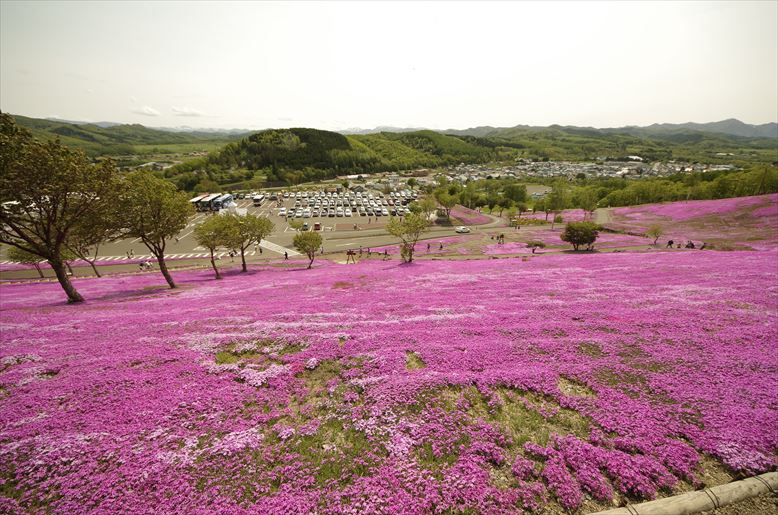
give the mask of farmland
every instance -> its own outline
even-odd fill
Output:
[[[312,270],[293,260],[254,265],[246,275],[231,269],[220,282],[205,270],[177,271],[180,290],[166,290],[158,274],[127,274],[77,281],[89,303],[65,306],[55,283],[2,284],[0,365],[0,511],[108,512],[203,511],[223,513],[466,511],[484,513],[528,510],[546,513],[587,512],[718,484],[776,468],[778,415],[773,398],[778,384],[778,301],[776,255],[773,245],[752,246],[762,251],[674,251],[528,254],[521,240],[557,232],[541,226],[498,246],[481,233],[443,239],[446,253],[479,252],[494,258],[516,251],[518,258],[451,260],[433,248],[410,266],[374,259],[347,266],[319,259]],[[644,206],[614,216],[618,222],[661,216],[680,224],[727,212],[745,224],[732,237],[770,238],[745,213],[771,228],[775,221],[772,196],[730,200],[724,209],[709,202],[686,210],[679,204]],[[602,245],[629,246],[647,243],[628,234],[606,234]]]

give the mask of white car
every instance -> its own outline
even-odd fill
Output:
[[[344,213],[345,217],[352,217],[352,212],[350,208],[348,208],[344,210]]]
[[[469,227],[463,226],[459,226],[455,228],[455,232],[458,233],[469,233],[471,232]]]
[[[287,212],[286,208],[280,208],[278,212],[278,216],[281,217],[282,217],[286,216]]]

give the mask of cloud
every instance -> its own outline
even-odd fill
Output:
[[[201,117],[206,115],[202,112],[192,108],[184,106],[180,107],[172,106],[171,109],[174,116],[193,117]]]
[[[155,109],[149,106],[141,106],[143,107],[135,108],[131,109],[132,112],[138,114],[146,116],[154,116],[152,117],[160,116],[161,113]]]

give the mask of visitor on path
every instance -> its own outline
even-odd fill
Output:
[[[320,248],[320,254],[322,254],[322,256],[324,252],[323,245]]]
[[[288,253],[286,250],[284,253],[284,259],[287,260],[288,260]]]
[[[667,243],[666,248],[672,248],[674,244],[674,242],[673,240],[669,240]]]
[[[363,253],[363,249],[361,245],[359,248],[359,256],[362,257]]]
[[[347,258],[346,263],[347,265],[350,261],[356,264],[356,260],[355,257],[356,253],[354,250],[350,249],[346,251]]]
[[[427,252],[429,252],[431,248],[431,244],[429,242],[427,245]]]
[[[388,251],[386,248],[384,251],[383,259],[384,261],[389,259]]]
[[[443,249],[443,245],[441,241],[439,248],[440,251],[444,250]]]
[[[259,247],[259,253],[260,255],[263,254],[263,251],[262,247]]]
[[[690,249],[695,249],[695,247],[694,243],[690,240],[689,240],[686,245],[685,248]]]

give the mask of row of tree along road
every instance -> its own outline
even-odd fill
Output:
[[[176,285],[165,264],[165,245],[185,228],[195,211],[186,194],[178,191],[174,185],[147,171],[136,171],[122,175],[110,159],[93,164],[82,151],[67,148],[56,141],[42,142],[34,139],[29,132],[17,126],[11,116],[0,112],[0,241],[22,252],[36,256],[50,264],[70,303],[84,300],[71,282],[67,272],[66,260],[75,256],[89,262],[99,277],[95,264],[100,245],[108,241],[132,237],[142,242],[156,259],[162,274],[172,289]],[[273,230],[273,224],[265,218],[253,216],[240,217],[231,215],[224,218],[220,232],[221,243],[242,253],[251,245],[259,242]]]
[[[105,242],[128,238],[140,240],[158,262],[160,270],[171,289],[177,287],[165,263],[166,244],[186,227],[195,210],[187,195],[177,190],[174,185],[148,171],[120,172],[111,160],[92,163],[82,151],[68,148],[57,141],[38,142],[27,130],[17,126],[11,116],[0,112],[0,242],[11,246],[15,253],[33,257],[27,261],[45,260],[51,266],[70,303],[83,302],[83,298],[70,281],[67,262],[75,257],[87,261],[99,277],[95,264],[100,246]],[[221,247],[232,249],[241,254],[242,270],[246,271],[245,251],[252,245],[257,245],[274,230],[273,223],[266,217],[228,214],[209,218],[194,229],[197,242],[210,251],[212,265],[218,279],[220,275],[214,259],[214,251]],[[434,201],[428,201],[421,210],[400,220],[393,219],[386,229],[402,241],[403,261],[412,261],[414,244],[429,224],[429,212],[433,209]],[[294,246],[309,258],[309,269],[322,243],[320,234],[300,233],[294,237]]]

